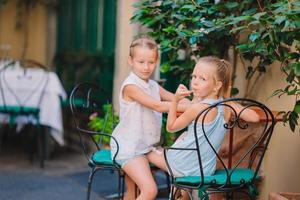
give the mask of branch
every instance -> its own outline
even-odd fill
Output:
[[[248,96],[246,93],[245,97],[246,99],[249,95],[250,94],[251,94],[254,88],[254,87],[258,81],[258,80],[261,76],[261,72],[260,74],[258,74],[254,82],[248,92]]]
[[[193,0],[191,0],[192,4],[197,8],[202,8]]]
[[[260,0],[256,0],[260,9],[261,13],[262,12],[264,11],[264,7],[263,9],[260,3]]]
[[[197,56],[194,51],[193,51],[191,46],[187,41],[182,38],[183,39],[181,39],[184,44],[185,44],[189,51],[188,53],[190,53],[194,56]]]
[[[288,0],[287,0],[289,12],[291,9],[291,2]]]
[[[284,74],[287,76],[289,75],[287,71],[285,70],[283,64],[284,66],[284,63],[289,59],[285,58],[285,60],[281,63],[281,67],[280,67]],[[293,82],[297,84],[298,85],[300,85],[300,82],[299,82],[294,79]]]

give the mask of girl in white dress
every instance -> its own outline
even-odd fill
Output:
[[[121,165],[126,174],[125,178],[127,191],[125,195],[125,199],[135,199],[135,183],[140,191],[139,195],[136,199],[150,200],[155,199],[157,192],[157,187],[151,172],[146,155],[154,149],[153,146],[159,142],[161,130],[162,112],[167,112],[170,106],[170,102],[174,95],[161,87],[159,84],[150,78],[156,67],[159,57],[157,44],[150,38],[144,36],[133,41],[130,47],[130,55],[127,62],[132,66],[132,71],[122,84],[119,97],[120,109],[120,122],[114,130],[112,134],[118,142],[119,150],[115,159],[117,163]],[[110,142],[113,157],[116,153],[117,148],[115,142]]]

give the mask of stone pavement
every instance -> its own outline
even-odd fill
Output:
[[[0,153],[0,200],[81,200],[86,198],[86,194],[87,182],[90,169],[87,166],[87,162],[82,153],[72,151],[68,149],[61,148],[55,151],[55,154],[51,156],[51,158],[45,162],[45,169],[40,169],[38,160],[35,158],[33,163],[29,161],[27,153],[24,153],[24,149],[17,146],[13,147],[15,143],[10,143],[9,146],[5,146]],[[98,199],[98,200],[113,199],[117,190],[117,176],[109,171],[100,171],[96,173],[93,183],[91,196],[91,200]],[[161,188],[159,197],[156,199],[167,199],[165,179],[162,173],[157,173],[156,177],[160,184],[159,188]]]

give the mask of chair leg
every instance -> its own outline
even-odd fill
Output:
[[[168,172],[164,172],[166,177],[167,187],[167,192],[170,193],[170,177]]]
[[[177,191],[174,186],[171,186],[171,189],[169,195],[170,196],[169,199],[171,200],[175,200],[176,193]]]
[[[91,199],[90,198],[91,186],[93,179],[93,177],[95,173],[96,172],[95,167],[93,167],[90,173],[88,181],[87,196],[87,200]]]
[[[1,124],[0,133],[0,153],[2,150],[2,145],[4,137],[4,132],[5,134],[4,128],[4,124]]]
[[[229,192],[227,193],[226,194],[226,200],[233,200],[233,192]]]
[[[41,128],[39,124],[37,126],[38,145],[38,151],[40,162],[40,166],[43,170],[44,166],[45,152],[45,136],[43,131],[41,131]]]
[[[121,171],[118,171],[118,195],[119,199],[122,199],[123,200],[124,192],[124,186],[125,182],[124,181],[124,177]]]
[[[125,175],[123,174],[124,172],[118,170],[118,177],[119,175],[118,180],[118,195],[119,199],[123,200],[124,196],[125,182]]]
[[[125,187],[125,174],[123,174],[122,177],[122,192],[121,196],[122,194],[121,199],[123,200],[124,199]]]

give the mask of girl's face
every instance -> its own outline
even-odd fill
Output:
[[[216,98],[218,93],[218,91],[222,85],[220,81],[217,81],[216,76],[216,70],[215,66],[213,66],[207,63],[203,62],[198,62],[195,67],[192,74],[191,84],[191,88],[193,92],[194,97],[199,98],[197,99],[202,100],[206,98]]]
[[[128,62],[132,67],[133,72],[142,79],[146,81],[148,81],[155,69],[157,64],[157,60],[158,56],[156,50],[153,50],[146,47],[140,47],[138,46],[134,48],[132,57],[130,56],[128,60]]]

